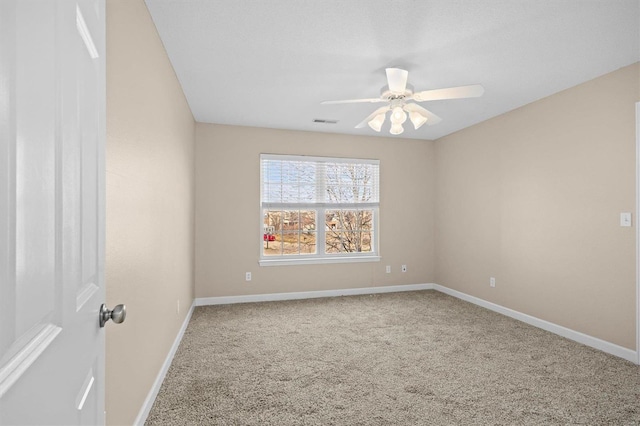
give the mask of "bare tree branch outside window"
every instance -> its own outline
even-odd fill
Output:
[[[332,210],[326,212],[326,253],[353,252],[371,252],[371,235],[373,215],[373,210],[352,209],[348,210]],[[369,164],[356,164],[328,163],[326,167],[327,181],[326,189],[329,201],[337,204],[344,203],[367,202],[371,200],[372,193],[370,187],[372,172]]]

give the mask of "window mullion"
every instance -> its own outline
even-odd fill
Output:
[[[322,207],[317,209],[316,222],[317,220],[317,229],[318,229],[316,237],[317,250],[316,252],[318,256],[325,256],[326,229],[325,218],[325,208]]]
[[[324,256],[325,254],[326,229],[325,220],[325,207],[321,207],[317,210],[316,225],[317,230],[316,243],[316,252],[318,256]],[[323,162],[318,162],[316,168],[316,203],[327,203],[326,194],[326,164]]]

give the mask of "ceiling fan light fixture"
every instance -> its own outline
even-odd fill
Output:
[[[406,114],[400,106],[397,106],[392,109],[392,113],[390,119],[393,124],[400,124],[400,125],[405,122],[407,118]]]
[[[411,111],[409,114],[410,119],[413,124],[415,129],[417,130],[419,128],[427,122],[427,117],[423,116],[423,115],[416,111]]]
[[[380,132],[385,120],[386,111],[391,111],[390,117],[391,125],[391,134],[398,135],[404,132],[402,125],[409,117],[416,131],[426,123],[430,126],[440,123],[443,119],[416,103],[430,101],[471,98],[482,96],[484,92],[483,86],[478,84],[420,91],[416,92],[413,87],[407,83],[408,71],[398,68],[386,68],[387,80],[387,86],[382,87],[379,98],[371,98],[324,101],[320,104],[383,103],[387,105],[377,109],[355,126],[356,130],[362,128],[368,124],[374,131]]]
[[[383,113],[376,115],[373,119],[368,122],[369,127],[375,131],[380,132],[385,119],[385,115],[386,114]]]
[[[402,126],[402,123],[394,123],[391,125],[390,132],[393,135],[398,135],[402,134],[404,130]]]

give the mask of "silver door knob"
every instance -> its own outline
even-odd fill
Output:
[[[110,319],[117,324],[124,322],[126,315],[126,306],[122,304],[116,305],[112,311],[108,309],[105,304],[102,304],[100,308],[99,315],[99,319],[100,327],[104,327],[105,323]]]

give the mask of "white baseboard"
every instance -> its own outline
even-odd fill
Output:
[[[259,302],[307,299],[329,297],[370,294],[424,290],[430,290],[434,288],[434,284],[414,284],[412,285],[405,285],[344,289],[302,292],[279,293],[252,295],[214,297],[196,298],[195,305],[199,306],[229,304]]]
[[[195,306],[195,301],[193,302],[188,312],[169,352],[166,357],[161,369],[158,374],[154,383],[145,400],[137,417],[134,422],[134,426],[143,426],[150,412],[157,395],[182,339],[193,313]]]
[[[471,303],[523,322],[580,343],[635,363],[638,363],[638,357],[635,351],[614,344],[570,329],[505,307],[437,284],[433,284],[433,289]]]

